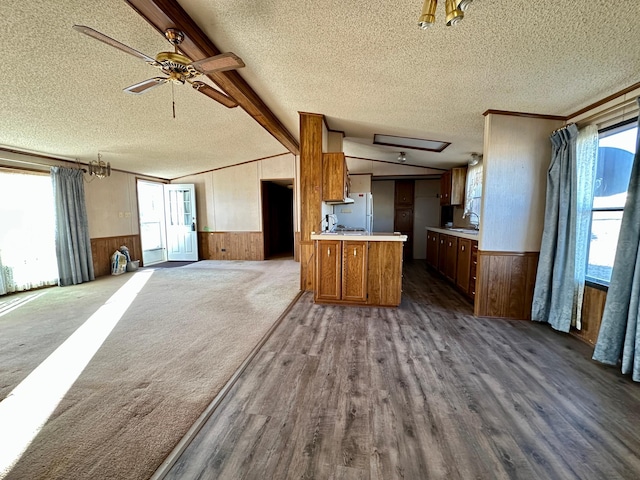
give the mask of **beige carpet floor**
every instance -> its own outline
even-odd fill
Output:
[[[299,264],[289,260],[273,260],[264,262],[206,261],[178,268],[156,270],[60,403],[39,433],[6,477],[10,479],[148,479],[254,347],[295,297],[299,289]],[[0,317],[0,399],[4,399],[23,379],[134,274],[130,273],[77,286],[42,290],[38,296],[10,311],[10,302],[16,304],[35,292],[0,298],[0,315],[3,307],[9,311]]]

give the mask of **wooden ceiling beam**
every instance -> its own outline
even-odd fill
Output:
[[[167,28],[175,28],[183,32],[185,37],[179,48],[182,52],[193,60],[205,58],[222,53],[213,43],[180,5],[174,0],[125,0],[134,10],[144,18],[163,35]],[[295,155],[299,155],[300,149],[297,141],[245,80],[240,75],[236,70],[213,73],[207,76],[217,85],[232,98],[251,116],[290,152]]]

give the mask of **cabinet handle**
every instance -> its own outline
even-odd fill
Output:
[[[355,256],[357,256],[357,251],[354,247],[353,254]]]
[[[448,245],[450,248],[452,245],[452,244],[450,241]]]
[[[462,252],[463,251],[465,250],[465,246],[463,244],[461,247]]]
[[[330,247],[328,247],[327,251],[327,255],[330,256]]]

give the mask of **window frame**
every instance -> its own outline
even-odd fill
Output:
[[[598,144],[604,134],[615,130],[624,131],[628,129],[623,127],[631,126],[628,130],[638,126],[638,116],[635,117],[598,130]],[[608,291],[610,280],[608,281],[590,276],[585,273],[585,285],[594,288],[605,291]],[[591,217],[589,225],[589,231],[591,235],[592,233],[593,212],[624,212],[624,206],[620,207],[598,207],[594,208],[592,203],[591,212]],[[586,257],[587,265],[587,273],[589,266],[589,260],[591,247],[591,243],[589,240],[587,247],[587,253]],[[617,132],[610,134],[612,135],[619,132]],[[599,162],[600,158],[596,160]]]

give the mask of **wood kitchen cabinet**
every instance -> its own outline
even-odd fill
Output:
[[[428,230],[427,235],[427,265],[435,269],[452,283],[466,296],[474,301],[477,271],[478,241],[466,238]]]
[[[457,267],[457,261],[458,237],[450,235],[447,235],[447,239],[445,242],[445,248],[446,252],[445,257],[445,263],[444,274],[450,281],[454,282],[456,281]]]
[[[435,270],[438,270],[438,254],[440,238],[439,239],[440,233],[431,231],[427,230],[427,251],[426,253],[427,265]]]
[[[318,303],[329,303],[378,306],[396,306],[400,304],[402,288],[402,258],[403,242],[399,241],[332,240],[316,240],[315,246],[316,264],[316,280],[314,301]]]
[[[339,300],[341,296],[342,241],[337,240],[324,240],[318,242],[316,254],[316,299],[327,300]]]
[[[464,202],[464,194],[466,175],[466,167],[456,167],[442,174],[440,182],[440,205],[462,205]]]
[[[368,246],[366,241],[343,241],[342,254],[342,294],[341,299],[345,301],[360,302],[366,302],[367,298],[367,260]]]
[[[342,201],[348,196],[349,190],[349,185],[348,172],[344,153],[339,152],[327,153],[323,154],[322,169],[323,167],[322,182],[323,187],[322,194],[322,201]]]
[[[469,239],[459,238],[457,248],[456,284],[463,293],[467,294],[469,290],[471,265],[471,247],[472,241]]]
[[[468,291],[468,296],[473,300],[475,299],[476,291],[477,269],[478,245],[478,241],[472,241],[471,246],[470,274],[469,286]]]
[[[413,207],[414,203],[414,198],[415,184],[414,180],[396,180],[395,185],[395,196],[394,203],[396,207],[402,206],[406,206]]]
[[[367,256],[368,250],[366,241],[321,240],[317,242],[316,275],[316,300],[339,301],[365,303],[367,299]]]

